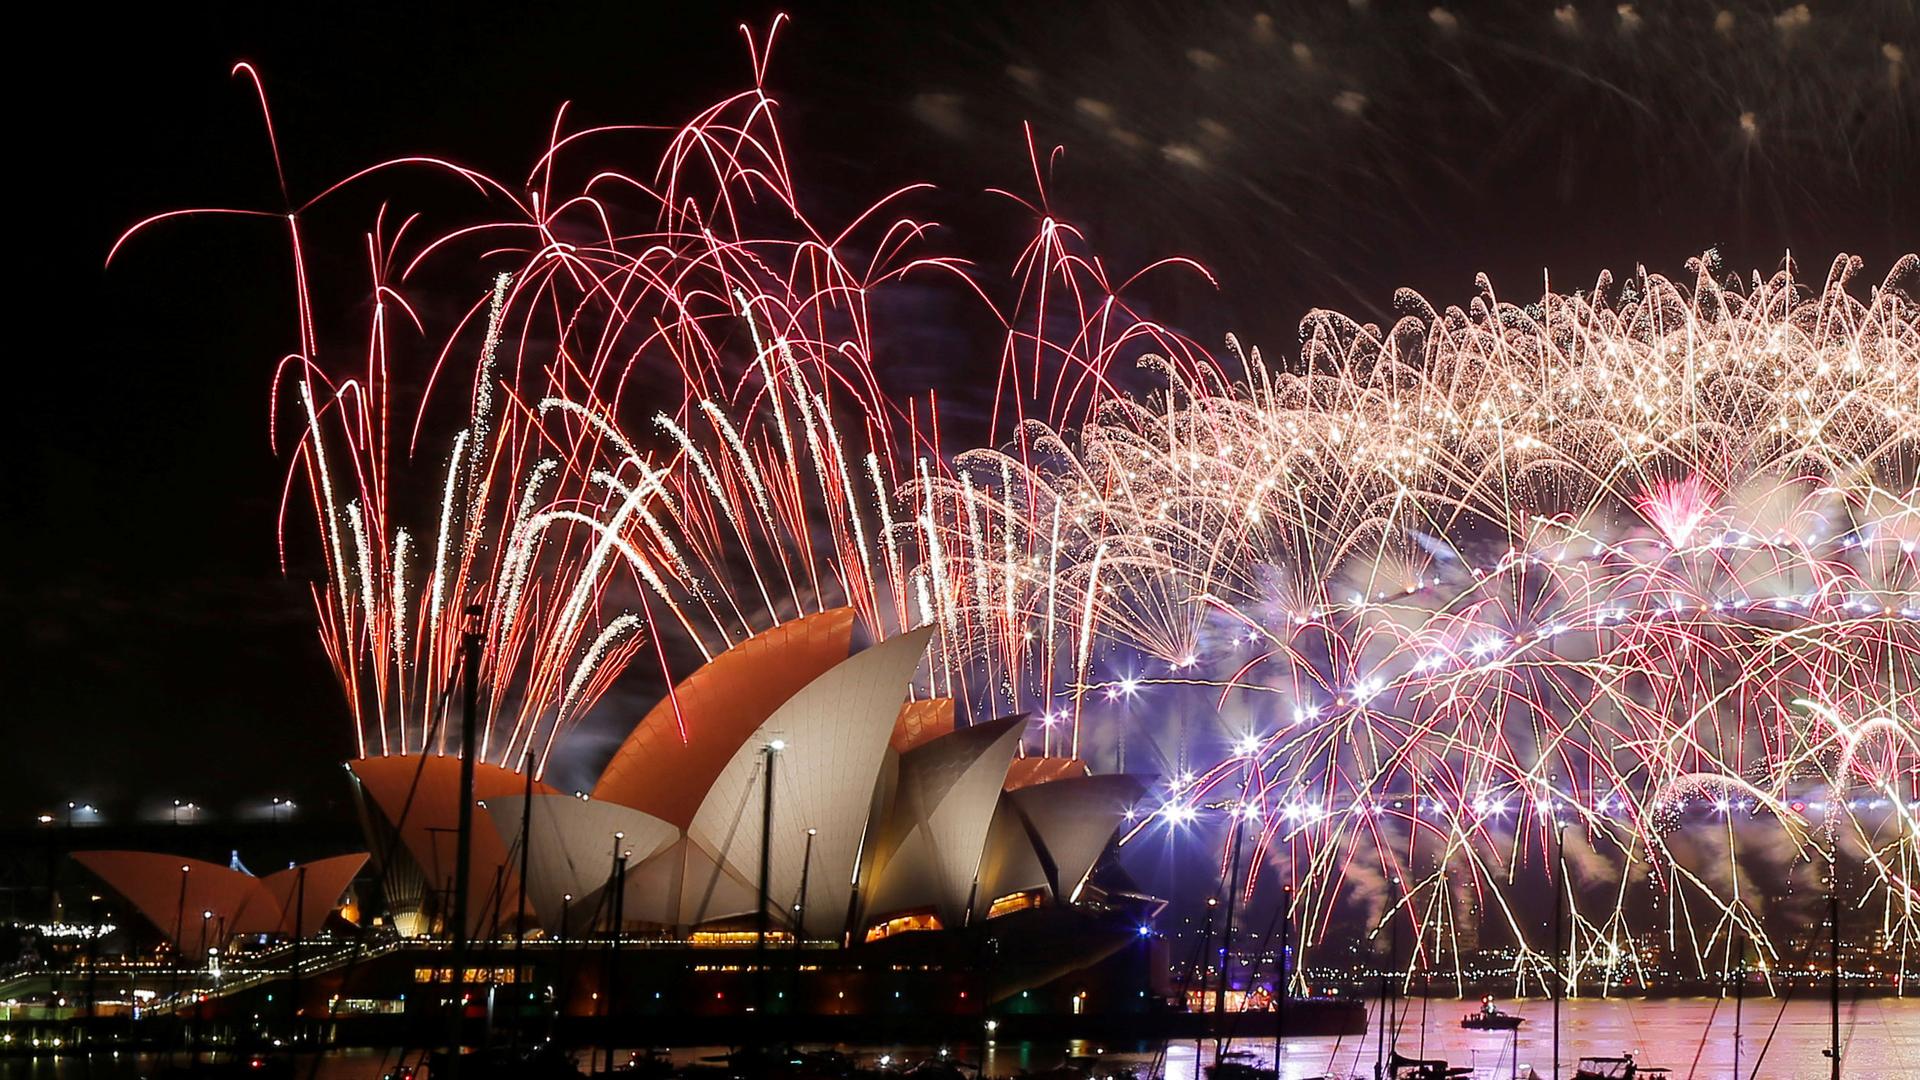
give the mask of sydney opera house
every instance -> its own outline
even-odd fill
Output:
[[[329,970],[310,942],[299,992],[305,1008],[403,1014],[437,996],[427,984],[536,983],[559,1014],[590,1018],[610,1011],[716,1017],[756,1008],[825,1018],[905,1009],[967,1015],[994,1008],[1070,1014],[1140,1008],[1163,992],[1164,948],[1139,930],[1161,902],[1133,891],[1105,853],[1144,782],[1128,775],[1093,775],[1081,760],[1023,754],[1024,715],[960,724],[952,700],[907,698],[930,633],[919,629],[855,650],[853,611],[841,608],[789,621],[729,649],[673,688],[624,738],[590,792],[562,793],[522,773],[478,763],[466,903],[454,896],[461,763],[457,755],[371,757],[349,762],[371,850],[255,878],[237,869],[137,852],[88,852],[79,858],[184,951],[247,934],[260,944],[335,928],[363,943]],[[445,960],[452,913],[464,907],[475,958],[457,979]],[[344,913],[362,927],[350,936],[338,920]]]

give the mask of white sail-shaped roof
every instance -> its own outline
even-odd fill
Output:
[[[714,856],[683,834],[676,842],[629,873],[623,911],[625,921],[683,928],[728,916],[751,914],[757,901],[757,877],[749,878],[718,862]]]
[[[1022,815],[1003,794],[993,812],[982,854],[972,908],[972,916],[976,921],[984,917],[995,900],[1016,893],[1051,889],[1050,881]]]
[[[1058,902],[1071,904],[1120,824],[1124,811],[1144,794],[1145,784],[1138,778],[1123,774],[1107,774],[1054,780],[1006,793],[1006,798],[1021,815],[1030,834],[1038,840],[1049,869],[1050,884]]]
[[[899,780],[892,808],[881,834],[878,864],[865,904],[867,921],[910,910],[934,909],[945,926],[963,925],[997,799],[1027,720],[1023,715],[980,724],[932,740],[901,755]]]
[[[809,876],[802,931],[809,937],[840,937],[849,908],[855,866],[873,802],[874,790],[909,683],[924,654],[932,627],[921,627],[877,644],[833,667],[786,701],[733,755],[700,804],[686,835],[691,844],[714,857],[723,871],[758,887],[765,749],[777,740],[784,746],[775,754],[769,904],[778,920],[787,921],[804,872]],[[705,909],[683,910],[683,925],[740,912],[714,910],[710,900]],[[809,829],[815,830],[809,866],[803,866]]]
[[[534,795],[530,812],[522,795],[486,799],[485,809],[517,872],[523,819],[529,823],[533,843],[527,853],[528,879],[526,885],[528,899],[545,930],[556,932],[565,917],[571,930],[584,930],[593,921],[613,872],[616,847],[629,853],[626,901],[630,906],[637,898],[631,882],[638,867],[676,843],[680,834],[673,825],[644,812],[610,802],[559,795]]]

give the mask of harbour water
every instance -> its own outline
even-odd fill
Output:
[[[1569,1000],[1562,1007],[1560,1076],[1570,1077],[1578,1056],[1632,1052],[1642,1064],[1670,1068],[1672,1080],[1734,1078],[1734,1003],[1731,999]],[[1472,1004],[1443,999],[1417,1000],[1399,1002],[1403,1015],[1395,1046],[1404,1056],[1446,1059],[1454,1066],[1472,1068],[1474,1080],[1509,1080],[1530,1070],[1544,1078],[1553,1076],[1551,1008],[1545,1001],[1508,1002],[1501,1007],[1526,1019],[1516,1038],[1513,1033],[1462,1030],[1458,1022]],[[1740,1016],[1739,1079],[1819,1080],[1827,1076],[1828,1009],[1824,1000],[1748,999]],[[1920,1000],[1877,997],[1842,1003],[1841,1020],[1844,1076],[1861,1080],[1920,1080]],[[1009,1042],[987,1045],[985,1075],[1007,1077],[1054,1068],[1072,1057],[1096,1057],[1115,1068],[1130,1067],[1141,1079],[1202,1080],[1216,1050],[1210,1040],[1197,1047],[1193,1042],[1133,1047]],[[1380,1046],[1377,1026],[1364,1037],[1288,1039],[1279,1060],[1282,1080],[1324,1076],[1371,1077]],[[9,1080],[124,1080],[152,1073],[156,1062],[146,1057],[102,1055],[89,1061],[78,1057],[0,1059],[0,1079]],[[402,1060],[398,1051],[353,1049],[302,1062],[298,1075],[316,1080],[376,1080]],[[911,1046],[841,1046],[865,1065],[875,1064],[883,1053],[904,1064],[937,1055],[939,1048]],[[1242,1041],[1228,1044],[1248,1062],[1268,1066],[1275,1060],[1271,1040]],[[719,1048],[682,1048],[672,1055],[683,1064],[720,1052]],[[952,1059],[978,1061],[981,1046],[948,1046]]]
[[[1671,1068],[1673,1080],[1734,1077],[1734,1001],[1703,999],[1615,1000],[1563,1001],[1561,1028],[1561,1076],[1570,1078],[1577,1057],[1632,1052],[1641,1064]],[[1406,1013],[1396,1047],[1405,1056],[1443,1059],[1457,1067],[1472,1067],[1474,1080],[1511,1080],[1516,1059],[1522,1078],[1530,1068],[1542,1078],[1552,1077],[1553,1039],[1550,1004],[1542,1000],[1501,1004],[1528,1021],[1516,1032],[1462,1030],[1458,1022],[1472,1004],[1438,999],[1426,1003],[1427,1023],[1421,1024],[1422,1001],[1400,1002]],[[1765,998],[1748,1000],[1741,1011],[1739,1079],[1820,1080],[1828,1075],[1829,1010],[1825,1001],[1800,999],[1785,1003]],[[1842,1004],[1840,1029],[1845,1077],[1867,1080],[1920,1080],[1920,999],[1864,998]],[[1377,1002],[1369,1006],[1377,1027],[1365,1037],[1288,1039],[1279,1074],[1285,1080],[1322,1076],[1371,1077],[1378,1052]],[[1188,1043],[1166,1048],[1165,1080],[1195,1080],[1195,1046]],[[1234,1049],[1253,1052],[1249,1062],[1272,1065],[1272,1042],[1233,1044]],[[1210,1042],[1200,1049],[1201,1076],[1214,1057]]]

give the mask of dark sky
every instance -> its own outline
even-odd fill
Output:
[[[797,10],[772,66],[798,177],[823,218],[853,211],[909,179],[941,184],[932,201],[966,253],[1004,267],[1025,224],[984,187],[1028,189],[1020,122],[1068,150],[1053,183],[1056,201],[1121,268],[1164,254],[1193,255],[1218,272],[1222,291],[1180,288],[1157,298],[1157,312],[1208,345],[1230,332],[1285,353],[1301,314],[1316,304],[1381,315],[1398,285],[1464,303],[1482,269],[1510,296],[1538,290],[1544,268],[1566,289],[1638,263],[1678,274],[1686,257],[1717,245],[1730,268],[1771,270],[1789,246],[1817,272],[1837,250],[1863,255],[1874,282],[1896,254],[1916,248],[1920,135],[1913,67],[1920,59],[1910,2],[1837,5],[1732,4],[1626,18],[1612,4],[1576,5],[1569,20],[1536,3],[1427,8],[1379,4],[856,4]],[[262,5],[149,7],[111,16],[85,5],[56,6],[68,25],[35,45],[45,66],[16,91],[21,276],[32,282],[19,315],[5,508],[8,741],[0,814],[23,818],[56,801],[87,799],[123,815],[182,796],[219,808],[279,793],[338,799],[349,730],[311,629],[305,586],[277,572],[274,517],[283,471],[267,442],[267,399],[274,362],[295,343],[283,235],[258,223],[192,222],[143,237],[110,271],[101,264],[114,236],[145,214],[189,205],[279,205],[254,101],[227,69],[248,58],[265,73],[296,198],[364,164],[403,153],[439,153],[506,177],[523,174],[561,101],[575,102],[575,120],[677,121],[748,78],[738,21],[764,22],[773,8],[619,3],[508,13],[469,3],[392,11]],[[947,385],[959,406],[994,358],[968,330],[930,317],[915,326],[911,375]],[[371,206],[349,202],[311,226],[352,242]],[[361,298],[321,294],[322,321]]]

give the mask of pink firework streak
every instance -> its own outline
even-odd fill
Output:
[[[895,213],[918,188],[895,190],[838,228],[818,227],[801,205],[764,77],[778,20],[763,39],[747,36],[754,85],[675,127],[624,125],[568,131],[563,108],[529,174],[511,183],[436,157],[403,157],[361,170],[282,212],[222,209],[175,210],[138,223],[117,243],[172,217],[223,213],[277,219],[288,229],[295,270],[299,348],[282,362],[272,405],[276,434],[289,409],[301,432],[289,449],[288,498],[303,490],[321,543],[314,599],[322,640],[345,693],[362,754],[447,750],[444,714],[466,611],[479,607],[486,644],[484,756],[505,765],[544,764],[559,734],[597,701],[650,638],[663,665],[671,636],[710,656],[747,634],[804,612],[849,602],[878,633],[927,620],[951,570],[921,551],[931,521],[914,500],[947,472],[935,396],[890,397],[876,357],[872,296],[910,274],[943,274],[974,296],[1007,337],[995,417],[1063,424],[1081,421],[1112,390],[1107,371],[1116,360],[1152,348],[1192,378],[1214,363],[1202,348],[1136,315],[1107,269],[1045,205],[1041,155],[1034,153],[1039,235],[1014,265],[1014,301],[1002,313],[959,260],[926,249],[933,223]],[[302,221],[320,204],[399,169],[445,174],[488,206],[511,211],[423,234],[425,217],[383,209],[363,241],[374,303],[355,362],[322,361]],[[421,289],[472,296],[447,328],[435,329],[417,305]],[[929,679],[966,696],[956,648],[942,648]],[[636,174],[606,164],[651,139],[652,168]],[[277,170],[280,149],[257,73],[238,65],[259,95]],[[1047,378],[1019,376],[1025,364],[1045,366]],[[1141,272],[1198,267],[1176,259]],[[436,453],[433,432],[458,427]]]

